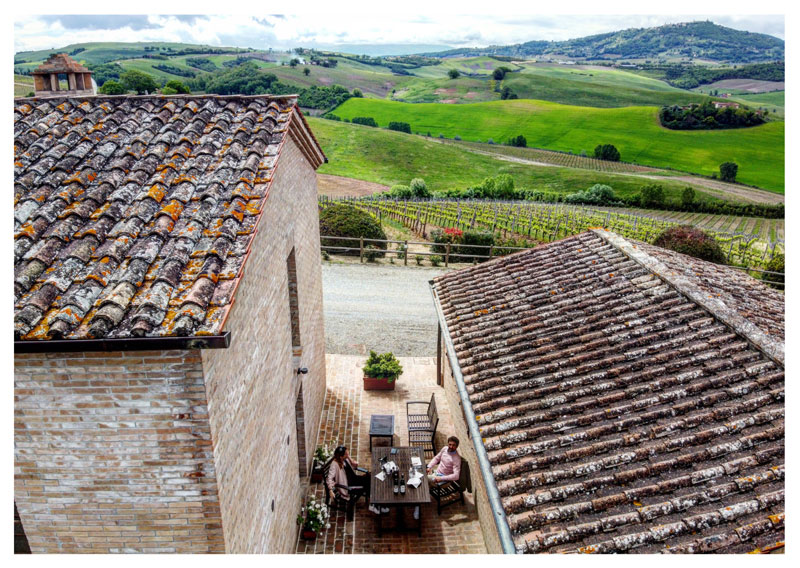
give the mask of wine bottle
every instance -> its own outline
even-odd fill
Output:
[[[394,472],[393,473],[393,493],[398,495],[399,491],[399,487],[398,472],[396,471]]]
[[[401,474],[400,481],[400,494],[405,494],[406,492],[406,487],[405,476]]]

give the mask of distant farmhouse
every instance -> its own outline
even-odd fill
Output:
[[[741,553],[780,551],[784,545],[785,491],[784,296],[734,269],[701,261],[600,230],[595,230],[438,277],[432,283],[446,354],[439,366],[450,408],[463,410],[453,413],[457,434],[473,442],[458,448],[470,463],[481,464],[475,499],[488,552],[688,553],[693,552]]]
[[[14,102],[14,161],[15,505],[32,552],[175,552],[286,553],[294,550],[297,514],[311,460],[326,387],[315,169],[326,159],[292,97],[246,96],[80,96],[88,84],[85,75],[61,92],[53,81],[37,80],[37,97]],[[85,73],[63,54],[44,65],[42,76]]]
[[[714,101],[713,103],[714,107],[718,109],[723,108],[728,108],[737,109],[740,107],[740,103],[732,102]],[[728,96],[727,94],[723,96]]]

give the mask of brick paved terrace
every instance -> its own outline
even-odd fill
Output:
[[[436,366],[434,358],[399,357],[404,372],[393,391],[363,391],[361,369],[366,357],[328,354],[326,358],[327,388],[317,446],[334,439],[349,448],[351,456],[363,467],[370,468],[369,421],[371,414],[393,414],[395,418],[395,446],[408,446],[406,423],[406,401],[427,400],[435,393],[440,420],[436,436],[436,448],[444,447],[447,438],[453,431],[451,415],[445,399],[444,390],[435,383]],[[315,541],[304,541],[298,537],[297,552],[302,554],[351,553],[435,554],[440,553],[486,553],[472,494],[466,492],[464,504],[457,503],[443,509],[441,515],[437,515],[435,501],[421,507],[422,538],[415,532],[384,531],[382,536],[378,537],[375,515],[368,510],[363,499],[359,500],[353,521],[347,521],[343,511],[331,511],[331,528],[320,533]],[[306,494],[324,501],[323,484],[311,483]],[[411,525],[416,526],[409,509],[407,513]],[[472,475],[479,475],[477,468]]]

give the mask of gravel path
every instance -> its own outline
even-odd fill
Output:
[[[391,351],[398,356],[432,357],[436,354],[437,319],[428,281],[448,271],[442,268],[389,266],[368,264],[344,264],[323,262],[322,268],[326,353],[360,355],[365,354],[371,349],[381,352]]]

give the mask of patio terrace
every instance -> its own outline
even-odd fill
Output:
[[[436,447],[442,448],[453,431],[451,415],[445,399],[444,389],[435,384],[436,367],[434,358],[414,357],[399,357],[404,372],[393,391],[364,391],[362,385],[363,356],[337,355],[327,354],[326,358],[327,391],[316,445],[321,445],[333,439],[349,448],[351,456],[363,467],[369,468],[371,461],[369,447],[369,420],[371,414],[393,414],[395,418],[395,446],[407,446],[406,401],[427,400],[435,393],[440,420],[436,435]],[[331,528],[320,533],[315,541],[298,540],[296,552],[303,554],[364,554],[382,553],[403,554],[486,553],[472,493],[465,493],[465,504],[456,503],[442,510],[441,516],[437,516],[435,500],[421,508],[422,538],[415,532],[385,532],[378,537],[374,514],[367,509],[363,499],[359,500],[353,521],[347,521],[344,511],[331,511]],[[307,497],[314,495],[324,502],[323,483],[313,483],[308,486]],[[477,468],[473,466],[473,475],[479,475]],[[461,439],[462,445],[470,441]]]

